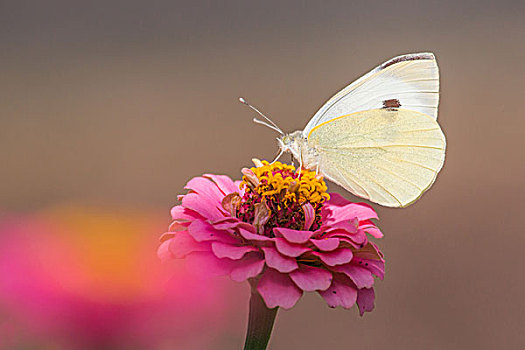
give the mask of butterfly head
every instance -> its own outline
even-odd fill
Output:
[[[289,151],[290,148],[292,143],[292,140],[289,134],[285,134],[277,138],[278,144],[280,149],[284,152]]]
[[[278,144],[280,149],[282,153],[286,152],[290,152],[297,159],[298,159],[300,152],[302,138],[303,140],[301,131],[296,131],[291,133],[283,135],[277,138]]]

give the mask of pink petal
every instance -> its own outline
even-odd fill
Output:
[[[325,300],[329,306],[329,307],[334,308],[338,306],[341,306],[346,309],[350,308],[355,304],[357,297],[358,292],[347,277],[343,275],[335,275],[332,282],[331,286],[325,291],[320,291],[319,293]]]
[[[323,223],[329,223],[358,217],[359,221],[371,219],[377,219],[378,217],[373,208],[367,204],[363,203],[353,203],[348,201],[341,196],[335,193],[330,193],[330,200],[324,203],[321,213],[323,219]]]
[[[261,247],[265,255],[266,265],[284,273],[290,272],[297,269],[298,265],[296,259],[288,257],[282,255],[273,247]]]
[[[314,244],[318,249],[325,251],[332,251],[339,247],[340,241],[338,238],[326,238],[322,239],[310,239],[310,242]]]
[[[181,205],[176,205],[178,206],[174,206],[171,210],[171,215],[173,220],[193,221],[193,220],[201,218],[200,217],[200,215],[186,208]]]
[[[212,252],[219,258],[228,258],[233,260],[237,260],[241,258],[249,252],[258,250],[254,247],[248,246],[243,246],[233,245],[221,242],[216,241],[211,244]]]
[[[362,244],[366,243],[367,239],[366,235],[364,230],[360,229],[357,232],[349,237],[358,244]]]
[[[250,224],[241,221],[235,218],[229,218],[227,219],[222,219],[212,222],[214,228],[222,230],[235,230],[244,238],[248,240],[255,241],[271,241],[271,238],[263,235],[257,234],[254,226]],[[234,219],[235,221],[231,220]]]
[[[168,230],[172,232],[183,231],[187,230],[187,228],[191,223],[192,222],[179,220],[177,219],[171,223]]]
[[[361,317],[364,313],[365,312],[369,312],[373,310],[374,308],[375,293],[373,288],[367,289],[368,288],[364,288],[358,290],[357,302]]]
[[[235,266],[236,261],[234,261],[227,259],[220,259],[216,257],[213,253],[209,252],[193,252],[185,258],[186,263],[189,270],[194,271],[200,275],[207,277],[214,276],[228,275],[232,270]]]
[[[286,240],[283,238],[278,237],[274,238],[275,245],[278,251],[284,255],[291,257],[297,257],[306,252],[310,251],[311,250],[303,245],[302,245],[290,243]]]
[[[306,265],[300,264],[298,270],[294,271],[289,274],[290,278],[294,281],[297,286],[304,291],[326,290],[331,285],[332,279],[332,273],[325,269]]]
[[[313,254],[319,257],[323,262],[329,266],[334,266],[338,265],[345,264],[351,261],[353,256],[351,249],[347,248],[341,248],[331,252],[313,252]]]
[[[329,204],[332,206],[336,206],[340,207],[353,203],[345,198],[341,195],[337,193],[329,193],[330,197],[330,199],[324,204]]]
[[[368,228],[364,228],[363,230],[367,233],[376,238],[381,238],[384,236],[380,229],[376,227],[370,227]]]
[[[358,228],[358,221],[356,217],[355,217],[351,219],[347,219],[340,221],[333,222],[326,224],[325,224],[318,230],[315,232],[321,232],[328,233],[336,230],[338,231],[342,231],[347,234],[353,234],[357,232]]]
[[[244,238],[248,240],[255,241],[270,241],[273,240],[269,237],[255,233],[253,233],[243,228],[238,228],[238,231],[240,235]]]
[[[210,248],[208,243],[200,243],[193,239],[193,237],[186,232],[178,232],[175,237],[170,240],[169,249],[175,258],[183,258],[187,255],[193,252],[209,252]]]
[[[315,219],[315,211],[313,207],[310,203],[306,202],[302,207],[305,216],[305,220],[303,229],[305,230],[309,230],[313,223]]]
[[[241,228],[248,231],[252,233],[256,233],[256,228],[251,224],[244,222],[243,222],[236,218],[230,217],[212,221],[210,221],[215,228],[222,230],[232,230],[236,229]]]
[[[212,180],[217,186],[224,196],[230,193],[237,192],[239,191],[239,187],[235,185],[235,183],[227,176],[223,175],[205,174],[204,177]]]
[[[188,228],[188,232],[195,240],[199,242],[206,241],[220,241],[226,243],[235,244],[239,241],[225,231],[217,230],[210,224],[204,221],[200,220],[196,220],[191,223]]]
[[[174,237],[175,235],[175,233],[173,232],[166,232],[162,234],[159,240],[160,240],[161,243]]]
[[[326,234],[326,237],[334,237],[343,239],[343,238],[348,241],[354,242],[356,246],[360,246],[362,244],[366,243],[367,239],[367,238],[364,231],[363,230],[359,230],[354,233],[355,234],[350,234],[346,231],[337,229],[339,230],[331,231],[330,233]]]
[[[188,181],[185,188],[191,190],[195,192],[199,195],[201,199],[210,200],[214,202],[218,202],[220,203],[225,194],[222,193],[219,188],[214,182],[209,179],[202,177],[195,177]]]
[[[358,250],[355,250],[354,254],[356,258],[364,259],[377,260],[381,260],[382,258],[382,254],[374,244],[370,242],[369,241],[366,245],[362,245]]]
[[[249,278],[255,277],[261,273],[263,269],[264,265],[264,259],[261,253],[257,252],[255,253],[249,253],[243,258],[235,262],[235,266],[230,273],[230,277],[235,281],[240,282],[244,281]]]
[[[240,220],[234,217],[224,217],[216,220],[211,220],[209,221],[215,228],[220,229],[229,229],[234,228],[237,224],[241,222]]]
[[[182,198],[182,205],[186,208],[196,212],[201,215],[205,218],[211,220],[216,220],[220,218],[225,217],[226,215],[221,206],[221,202],[209,199],[196,193],[189,193]]]
[[[258,283],[257,290],[265,302],[266,306],[269,308],[282,307],[286,309],[289,309],[295,305],[302,295],[302,291],[298,288],[286,274],[280,273],[274,269],[268,268],[264,273]]]
[[[175,257],[173,255],[170,251],[169,248],[169,246],[171,242],[168,240],[167,240],[162,243],[161,244],[158,249],[157,252],[158,257],[162,260],[167,260]]]
[[[309,231],[302,231],[285,228],[279,228],[281,227],[277,228],[274,228],[273,231],[275,234],[283,237],[287,240],[292,243],[306,243],[310,238],[313,234],[315,232]]]
[[[366,260],[356,259],[355,263],[357,263],[370,271],[373,274],[378,277],[382,280],[384,277],[384,261],[374,260]]]
[[[341,272],[348,276],[354,283],[359,289],[364,288],[371,288],[374,283],[374,279],[371,272],[367,269],[363,267],[357,266],[353,264],[346,264],[344,265],[337,266],[333,268],[336,271]]]
[[[371,235],[376,238],[382,238],[383,234],[377,226],[370,220],[366,220],[360,223],[360,229]]]
[[[360,221],[370,219],[378,219],[378,216],[374,209],[369,205],[365,203],[352,203],[348,205],[347,205],[342,208],[341,209],[345,211],[349,211],[352,212],[352,216],[357,217]]]

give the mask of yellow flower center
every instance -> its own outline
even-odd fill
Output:
[[[236,217],[245,222],[253,224],[259,233],[271,236],[273,235],[273,228],[280,227],[301,230],[310,230],[314,231],[321,226],[321,210],[324,202],[331,197],[326,191],[327,187],[322,177],[311,171],[302,168],[299,173],[293,165],[283,164],[279,162],[270,163],[266,161],[253,160],[257,167],[242,170],[243,178],[239,188],[244,190],[242,197],[237,193],[227,196],[223,201],[223,207]]]
[[[254,184],[245,174],[240,188],[245,187],[245,193],[254,192],[269,200],[277,200],[286,206],[293,202],[299,202],[301,205],[308,202],[315,207],[322,203],[330,198],[328,193],[326,184],[322,178],[313,171],[303,169],[298,173],[293,165],[283,164],[280,162],[275,162],[271,164],[267,161],[261,161],[262,166],[250,168],[260,183]]]

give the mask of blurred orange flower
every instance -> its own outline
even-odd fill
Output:
[[[173,261],[170,266],[161,265],[155,253],[156,233],[166,220],[162,217],[141,211],[119,211],[88,207],[63,207],[32,215],[9,215],[0,220],[0,335],[8,348],[32,345],[40,348],[79,349],[150,349],[165,348],[208,349],[219,335],[242,328],[235,324],[236,317],[231,304],[240,290],[221,279],[202,279],[181,261]]]

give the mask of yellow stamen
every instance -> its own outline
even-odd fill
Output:
[[[282,194],[280,201],[286,204],[295,201],[302,203],[308,202],[313,205],[322,203],[330,198],[327,192],[327,187],[322,177],[319,176],[313,171],[302,169],[300,180],[296,174],[294,165],[283,164],[279,162],[270,163],[266,161],[257,161],[256,166],[250,169],[259,180],[259,185],[253,188],[253,182],[245,175],[241,184],[241,188],[244,187],[246,192],[255,192],[264,197],[276,197]]]

